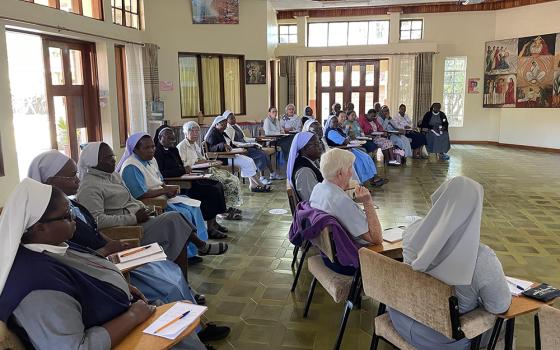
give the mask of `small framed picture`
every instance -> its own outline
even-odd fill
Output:
[[[245,78],[246,84],[266,84],[266,60],[245,60]]]

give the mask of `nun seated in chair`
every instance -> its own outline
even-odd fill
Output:
[[[172,198],[177,195],[176,187],[172,186],[167,186],[163,183],[163,179],[154,156],[155,152],[155,145],[153,139],[146,133],[140,132],[130,136],[127,140],[125,153],[119,162],[116,169],[120,173],[124,183],[129,190],[132,196],[137,199],[152,198],[162,196]],[[180,195],[175,203],[168,202],[165,210],[169,212],[178,212],[196,226],[198,237],[205,242],[208,238],[208,233],[200,206],[202,202]],[[225,253],[227,249],[227,245],[220,243],[214,253],[219,254]],[[197,255],[197,249],[195,245],[189,245],[189,257],[193,257]]]
[[[321,174],[325,179],[314,187],[309,200],[311,206],[335,217],[355,242],[361,245],[381,244],[383,240],[381,226],[376,213],[372,197],[365,187],[359,186],[355,189],[356,201],[363,204],[364,210],[344,191],[348,189],[353,173],[353,165],[355,157],[351,152],[339,149],[331,149],[322,155],[320,163]],[[355,269],[332,264],[329,259],[324,259],[325,264],[334,271],[343,274],[354,275]]]
[[[227,117],[222,115],[216,117],[205,136],[205,140],[208,147],[208,151],[213,152],[228,152],[232,150],[232,145],[230,140],[225,133],[227,126]],[[241,176],[249,179],[249,187],[252,192],[269,192],[272,190],[269,186],[262,183],[257,176],[257,167],[253,159],[247,156],[238,153],[233,159],[223,159],[222,161],[231,166],[233,162],[241,168]]]
[[[511,296],[501,264],[493,250],[480,242],[480,228],[483,203],[483,186],[469,178],[460,176],[451,179],[442,184],[431,196],[432,207],[426,216],[407,227],[403,234],[403,254],[404,262],[410,265],[413,270],[424,272],[453,287],[458,300],[460,314],[465,314],[480,306],[490,313],[499,314],[507,311],[511,303]],[[393,309],[389,309],[389,314],[394,327],[407,342],[418,349],[470,349],[470,340],[466,338],[459,340],[450,339],[424,325]],[[481,346],[485,347],[491,335],[487,333],[482,337]]]
[[[115,156],[110,146],[102,142],[90,142],[83,148],[78,164],[78,173],[81,182],[77,194],[77,201],[89,211],[95,219],[99,230],[116,226],[141,225],[144,231],[141,244],[159,243],[163,248],[169,260],[175,261],[182,269],[186,277],[187,256],[186,247],[188,242],[195,244],[200,254],[217,254],[222,248],[214,244],[209,244],[198,238],[195,227],[179,213],[173,212],[164,213],[157,216],[152,216],[149,209],[140,201],[133,198],[127,188],[123,183],[121,176],[115,172]]]
[[[223,185],[218,181],[211,179],[199,179],[191,181],[189,190],[181,190],[182,193],[187,195],[202,202],[200,208],[204,219],[207,223],[208,236],[212,239],[219,239],[228,238],[225,234],[229,230],[216,221],[217,214],[226,214],[227,210],[224,189]],[[185,174],[187,169],[184,167],[178,150],[176,146],[176,139],[172,129],[166,126],[163,126],[157,129],[154,137],[155,149],[154,157],[157,162],[161,175],[165,178],[180,177]]]
[[[308,201],[315,186],[324,180],[319,169],[318,162],[322,154],[319,139],[316,135],[308,131],[304,131],[295,135],[290,150],[287,166],[287,175],[289,184],[296,194],[298,201]]]
[[[377,186],[383,185],[384,181],[383,179],[375,179],[377,172],[373,159],[366,153],[362,150],[357,148],[351,148],[350,151],[354,156],[355,160],[354,164],[354,168],[358,176],[360,183],[364,185],[371,181],[372,185]],[[325,138],[329,147],[344,146],[349,144],[350,140],[346,133],[342,129],[342,125],[345,121],[346,117],[345,113],[341,111],[338,116],[331,117],[328,122],[328,126],[325,131]]]
[[[64,193],[57,188],[26,178],[16,187],[0,217],[0,258],[0,321],[7,323],[25,344],[26,348],[43,350],[58,349],[110,349],[123,340],[133,329],[152,315],[156,306],[148,305],[142,293],[130,285],[116,266],[107,259],[90,253],[72,249],[65,241],[72,239],[76,226],[74,214]],[[175,348],[198,350],[205,350],[204,346],[194,333]]]

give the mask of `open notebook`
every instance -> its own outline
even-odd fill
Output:
[[[188,327],[200,317],[207,309],[207,307],[182,302],[178,302],[168,310],[145,329],[142,331],[145,333],[162,337],[169,339],[175,339]]]
[[[524,292],[525,291],[531,288],[533,282],[519,279],[507,276],[506,275],[506,279],[510,292],[513,296],[517,296]]]
[[[156,243],[154,243],[147,245],[133,248],[109,255],[107,258],[117,266],[120,271],[127,271],[150,262],[166,260],[167,256],[160,245]]]

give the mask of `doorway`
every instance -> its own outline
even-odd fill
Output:
[[[10,30],[6,32],[10,84],[12,99],[13,118],[20,179],[25,177],[31,160],[37,155],[47,150],[56,149],[77,161],[80,153],[80,145],[101,139],[101,124],[98,97],[97,71],[95,59],[95,45],[91,43],[55,37],[45,36]]]
[[[385,91],[386,79],[386,72],[380,72],[387,64],[387,60],[361,60],[357,61],[317,61],[315,70],[317,118],[322,120],[330,114],[331,106],[336,102],[340,103],[343,108],[349,102],[353,103],[358,116],[365,114],[369,109],[373,108],[374,103],[381,100],[380,95],[380,88]]]

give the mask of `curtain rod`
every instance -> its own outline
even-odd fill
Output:
[[[137,42],[120,39],[102,35],[90,33],[72,29],[69,29],[61,26],[57,26],[40,23],[3,16],[0,16],[0,19],[15,22],[27,24],[55,29],[59,32],[63,31],[75,33],[90,36],[111,40],[123,43],[133,44],[135,45],[144,46],[144,43]]]
[[[365,56],[369,57],[373,56],[374,57],[393,56],[408,55],[412,56],[413,55],[417,55],[422,53],[426,53],[439,54],[439,52],[427,51],[423,51],[421,52],[400,53],[396,53],[366,54],[357,54],[347,55],[349,54],[341,55],[298,55],[294,57],[299,58],[317,58],[322,57],[339,59],[342,58],[348,58],[365,57]],[[281,56],[277,56],[277,58],[290,56],[292,55],[283,55]]]

